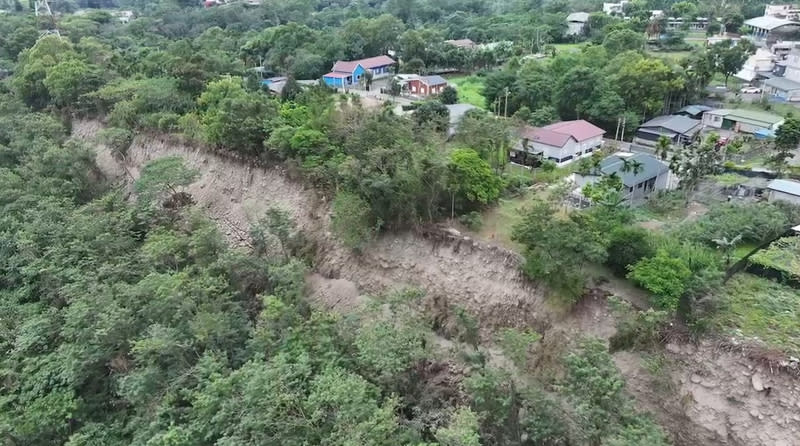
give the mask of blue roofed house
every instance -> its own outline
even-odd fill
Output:
[[[378,56],[375,57],[352,61],[337,61],[333,66],[330,73],[324,75],[323,80],[328,86],[336,88],[342,88],[358,84],[360,80],[368,70],[372,73],[374,79],[390,75],[395,61],[391,58],[387,56]]]

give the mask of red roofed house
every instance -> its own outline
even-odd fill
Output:
[[[525,126],[519,131],[520,143],[511,153],[512,160],[518,161],[527,158],[527,154],[532,154],[543,159],[554,161],[560,166],[582,157],[589,155],[603,144],[604,130],[584,120],[574,120],[555,123],[539,128]]]
[[[332,87],[342,87],[357,84],[367,70],[372,72],[374,78],[379,78],[391,74],[391,68],[396,62],[388,56],[383,55],[375,57],[352,61],[338,61],[334,64],[330,73],[324,75],[323,79],[326,84]]]
[[[406,87],[411,94],[421,96],[437,95],[443,91],[448,85],[447,81],[443,77],[436,75],[431,76],[415,76],[408,79]]]

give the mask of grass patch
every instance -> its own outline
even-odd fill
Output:
[[[518,252],[522,252],[523,247],[512,241],[511,236],[513,228],[522,218],[526,208],[535,198],[545,198],[549,195],[548,185],[553,184],[574,172],[578,163],[573,163],[561,168],[557,168],[551,172],[545,172],[540,169],[536,169],[534,181],[537,186],[535,190],[527,191],[514,198],[501,198],[496,205],[483,213],[483,221],[476,236]],[[506,172],[512,172],[516,174],[532,175],[531,171],[525,167],[509,164],[506,168]]]
[[[711,318],[712,326],[724,333],[735,334],[748,338],[761,340],[770,347],[779,349],[795,355],[800,353],[800,291],[747,273],[742,273],[731,279],[719,293],[720,308]]]
[[[454,85],[455,85],[459,96],[459,102],[471,104],[482,109],[486,109],[485,99],[482,93],[484,87],[484,83],[483,79],[477,76],[471,75],[469,76],[460,76],[448,77],[448,81]]]
[[[738,108],[766,112],[785,117],[790,113],[797,114],[798,112],[798,108],[790,104],[769,102],[765,106],[758,102],[749,103],[744,101],[740,102],[731,102],[729,101],[724,104],[724,108]],[[729,80],[729,88],[731,84]]]
[[[742,243],[744,244],[737,245],[734,249],[732,255],[732,260],[735,261],[741,259],[752,251],[758,246],[754,243]]]
[[[556,50],[556,54],[563,51],[572,52],[579,52],[587,43],[562,43],[560,44],[553,44]]]
[[[646,53],[653,57],[660,58],[672,63],[675,63],[679,62],[690,55],[692,51],[660,51],[648,50]]]

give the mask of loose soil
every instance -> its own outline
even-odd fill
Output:
[[[341,246],[330,233],[329,199],[291,179],[281,167],[263,167],[194,147],[163,135],[137,135],[125,161],[114,159],[107,148],[95,142],[95,135],[103,126],[97,121],[77,121],[73,125],[74,136],[96,146],[98,164],[109,179],[127,182],[138,177],[141,165],[163,156],[181,156],[202,175],[188,190],[200,207],[215,221],[232,245],[247,245],[247,227],[273,205],[288,210],[299,227],[319,246],[313,272],[307,278],[313,301],[340,312],[359,306],[362,296],[410,286],[426,291],[425,304],[431,315],[446,322],[458,306],[476,315],[485,338],[498,327],[529,327],[544,335],[541,344],[569,348],[562,339],[574,340],[582,336],[610,337],[614,332],[614,322],[605,300],[594,295],[570,313],[548,306],[546,290],[524,279],[519,272],[519,257],[513,252],[444,231],[390,234],[381,236],[359,256]],[[711,343],[668,345],[664,354],[667,365],[655,377],[641,365],[641,355],[618,351],[614,356],[639,407],[652,412],[678,445],[709,445],[800,446],[800,380],[755,364],[741,353],[718,349]],[[771,389],[769,395],[752,387],[750,374],[758,373]],[[625,288],[613,282],[596,286],[625,297]]]

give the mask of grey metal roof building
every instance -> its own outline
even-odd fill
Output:
[[[641,142],[647,144],[651,144],[658,140],[661,136],[665,136],[673,143],[683,143],[690,142],[701,129],[701,124],[699,121],[686,116],[678,115],[667,115],[654,118],[642,124],[636,131],[636,137]]]
[[[625,158],[615,155],[609,156],[600,162],[599,169],[606,175],[616,174],[621,179],[623,184],[627,187],[632,187],[665,173],[670,169],[667,165],[653,156],[645,153],[637,153]],[[640,170],[635,173],[630,169],[626,171],[624,169],[627,161],[628,166],[636,162],[640,163]]]

